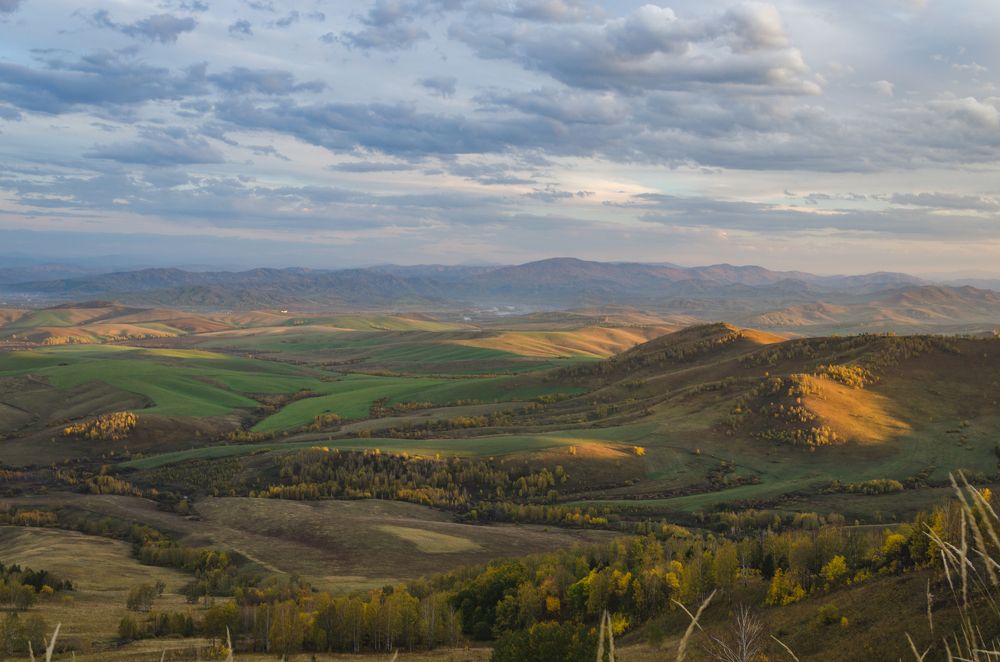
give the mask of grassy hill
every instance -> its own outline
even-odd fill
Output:
[[[35,519],[120,538],[111,545],[78,533],[60,540],[48,529],[0,528],[0,561],[19,560],[30,554],[70,576],[83,572],[73,553],[95,558],[112,606],[90,631],[72,601],[42,605],[67,623],[75,643],[89,637],[110,646],[124,586],[106,574],[144,525],[171,537],[154,548],[223,548],[239,560],[239,573],[262,573],[261,587],[298,577],[338,593],[367,590],[472,563],[635,533],[679,547],[676,559],[691,570],[675,589],[693,597],[720,573],[709,559],[727,537],[784,540],[793,528],[802,540],[815,540],[815,551],[794,560],[816,577],[829,559],[822,545],[866,539],[868,561],[891,570],[827,592],[821,585],[794,606],[768,606],[765,617],[805,660],[834,646],[849,660],[876,650],[855,644],[862,629],[884,626],[877,643],[898,657],[927,607],[914,604],[934,572],[896,577],[884,548],[901,522],[942,503],[950,492],[948,474],[960,469],[979,485],[997,485],[1000,417],[1000,339],[993,337],[864,335],[792,338],[720,322],[676,329],[654,315],[637,311],[533,313],[504,326],[420,315],[175,314],[99,303],[8,316],[20,330],[172,321],[178,335],[116,343],[31,346],[0,353],[1,517]],[[687,626],[681,611],[628,625],[623,659],[661,659],[664,647],[646,644],[661,629],[670,649]],[[135,427],[116,440],[62,434],[63,426],[124,410],[139,415]],[[736,599],[763,605],[769,579],[751,573],[705,619],[708,631],[720,632]],[[579,554],[597,573],[619,569],[602,555],[631,555],[623,542]],[[576,595],[561,571],[528,573],[561,597],[557,613]],[[180,606],[178,578],[169,572],[162,605],[204,615],[210,605]],[[905,623],[885,625],[881,611],[894,600],[906,601]],[[83,582],[78,605],[99,608],[99,585]],[[828,602],[850,618],[847,626],[817,620]],[[781,555],[753,559],[754,568],[793,563]],[[140,569],[124,563],[129,582]],[[954,621],[938,608],[941,627]]]

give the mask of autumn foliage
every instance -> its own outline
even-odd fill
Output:
[[[131,431],[135,429],[139,418],[132,412],[123,411],[106,414],[90,420],[68,426],[63,429],[63,435],[103,441],[120,441],[126,439]]]

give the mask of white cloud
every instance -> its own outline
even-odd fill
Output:
[[[885,80],[880,80],[872,83],[872,87],[875,91],[878,94],[885,97],[894,97],[894,90],[895,86],[892,82]]]

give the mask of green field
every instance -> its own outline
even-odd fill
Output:
[[[356,369],[387,371],[417,374],[480,374],[517,373],[550,367],[571,361],[588,360],[585,356],[561,357],[535,357],[501,349],[459,344],[482,336],[481,332],[447,329],[435,331],[405,329],[359,331],[320,326],[303,327],[277,327],[254,333],[244,332],[213,334],[197,339],[199,346],[210,349],[222,349],[267,355],[271,357],[292,357],[298,360],[330,366],[349,365]]]
[[[428,402],[438,406],[462,400],[467,401],[492,402],[528,399],[560,390],[555,385],[517,384],[508,377],[455,379],[411,377],[389,377],[349,374],[334,382],[325,383],[315,390],[322,396],[299,400],[288,405],[280,411],[257,424],[252,430],[259,432],[273,432],[296,429],[311,423],[316,416],[327,413],[334,413],[346,419],[368,416],[370,403],[381,398],[388,398],[389,405],[404,402]]]
[[[334,412],[346,418],[366,417],[371,401],[385,397],[391,402],[416,401],[442,404],[459,400],[494,401],[530,398],[560,390],[554,385],[511,385],[509,377],[456,379],[438,378],[385,377],[349,374],[333,381],[333,375],[306,367],[239,357],[199,350],[145,349],[121,346],[78,345],[44,348],[0,355],[0,378],[27,375],[43,378],[58,389],[65,390],[93,382],[103,382],[120,390],[145,396],[152,404],[145,412],[168,416],[208,417],[224,415],[238,409],[252,409],[259,405],[249,394],[289,394],[304,390],[313,391],[321,396],[297,401],[257,425],[256,431],[277,431],[297,428],[310,422],[317,414]]]
[[[323,386],[319,372],[272,362],[256,361],[203,351],[144,349],[120,346],[97,346],[84,345],[46,348],[0,355],[0,378],[30,374],[45,379],[58,389],[65,390],[93,382],[103,382],[118,389],[147,397],[152,404],[145,412],[168,416],[204,417],[224,415],[240,408],[254,408],[258,404],[246,394],[267,393],[286,393]]]
[[[186,461],[238,457],[264,452],[281,452],[318,446],[348,450],[378,449],[390,452],[405,452],[413,455],[432,456],[440,454],[446,456],[499,456],[561,448],[594,446],[600,448],[636,442],[645,438],[649,432],[648,426],[639,425],[626,428],[614,428],[609,430],[569,431],[538,435],[506,435],[418,440],[378,438],[316,439],[296,441],[209,446],[158,454],[148,457],[126,461],[118,465],[125,468],[148,469]]]

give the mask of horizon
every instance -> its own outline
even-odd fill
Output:
[[[759,264],[774,269],[827,273],[956,271],[977,278],[998,273],[1000,201],[995,182],[1000,169],[1000,101],[994,81],[1000,50],[990,28],[1000,17],[1000,6],[980,0],[951,3],[895,0],[876,7],[811,0],[712,3],[561,0],[313,3],[290,8],[265,2],[119,2],[88,10],[64,1],[14,0],[0,3],[0,157],[0,241],[8,251],[68,261],[92,255],[130,255],[136,263],[346,265],[493,262],[507,264],[544,259],[549,247],[595,261]]]
[[[24,267],[54,267],[63,266],[84,269],[93,274],[125,273],[150,270],[176,270],[194,272],[224,272],[237,273],[259,269],[282,270],[300,269],[310,271],[371,270],[382,268],[471,268],[498,269],[523,266],[544,262],[573,260],[587,263],[610,265],[634,265],[672,267],[689,270],[723,267],[738,269],[761,269],[775,273],[796,273],[825,278],[877,275],[883,274],[908,276],[928,281],[927,285],[942,284],[958,281],[991,280],[1000,278],[1000,272],[975,272],[915,273],[886,270],[851,272],[831,272],[790,269],[774,269],[762,264],[720,262],[704,264],[684,264],[670,261],[594,260],[568,255],[554,255],[526,261],[505,263],[491,263],[475,261],[448,263],[440,262],[430,263],[426,262],[402,263],[395,262],[365,263],[347,266],[314,266],[284,263],[270,264],[219,265],[169,262],[158,264],[128,263],[126,256],[101,256],[82,261],[69,258],[62,260],[50,260],[32,257],[25,254],[0,254],[0,261],[13,258],[25,261],[18,265]],[[98,262],[114,265],[103,268],[92,266]],[[126,260],[116,264],[117,259]],[[0,269],[7,265],[0,263]]]

